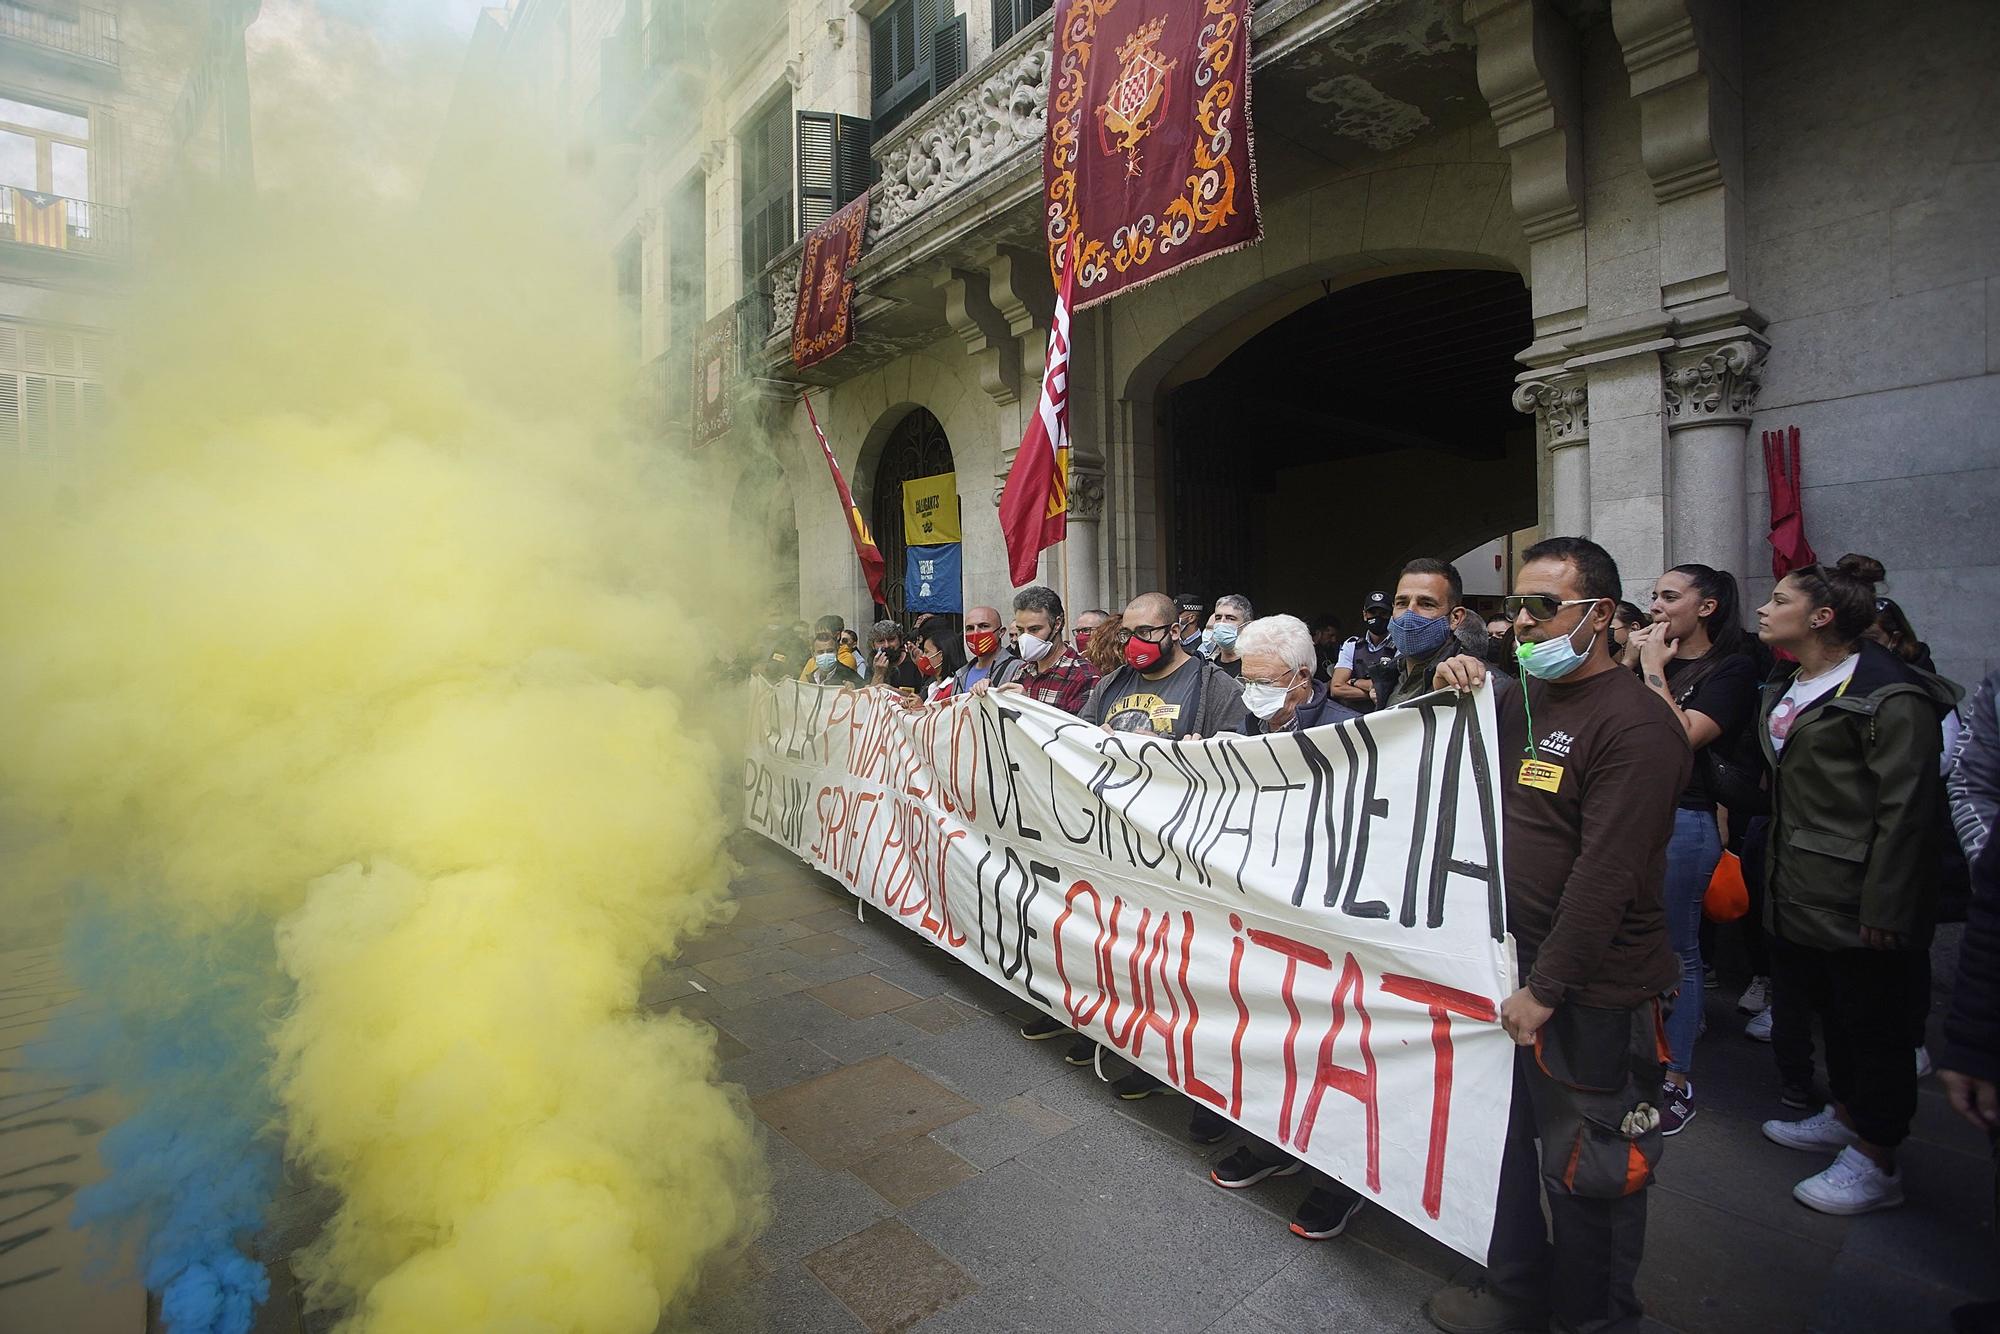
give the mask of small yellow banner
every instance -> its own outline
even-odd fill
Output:
[[[955,473],[945,473],[907,481],[903,484],[904,536],[907,545],[932,545],[961,542],[959,503],[956,491]]]
[[[1518,783],[1552,793],[1559,793],[1563,772],[1563,767],[1537,760],[1523,760]]]

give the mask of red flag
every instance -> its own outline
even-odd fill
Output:
[[[855,551],[864,571],[873,601],[878,604],[885,603],[882,587],[886,563],[856,505],[825,434],[817,420],[808,395],[804,399],[812,429],[824,453],[837,492],[846,514]]]
[[[1010,469],[999,507],[999,518],[1008,551],[1012,581],[1017,587],[1034,582],[1039,552],[1065,539],[1070,461],[1069,407],[1067,390],[1074,269],[1074,246],[1065,247],[1047,354],[1047,364],[1038,402]]]
[[[1764,431],[1762,445],[1767,474],[1773,575],[1781,579],[1792,570],[1817,563],[1817,557],[1805,536],[1802,511],[1802,484],[1800,474],[1800,431],[1795,425],[1787,431]]]

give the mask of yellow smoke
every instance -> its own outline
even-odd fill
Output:
[[[514,159],[504,181],[433,181],[420,206],[339,196],[212,197],[183,210],[160,242],[119,344],[115,416],[73,476],[0,476],[0,847],[29,843],[0,888],[0,915],[79,877],[193,930],[263,921],[296,995],[265,1034],[290,1154],[341,1192],[336,1219],[296,1265],[361,1334],[531,1330],[641,1333],[760,1222],[757,1147],[739,1096],[716,1085],[712,1031],[637,1008],[643,966],[727,912],[723,762],[705,720],[737,707],[714,666],[760,603],[755,555],[732,550],[710,484],[623,418],[635,380],[607,270],[557,162]]]

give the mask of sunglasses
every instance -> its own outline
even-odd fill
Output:
[[[1562,600],[1546,594],[1530,594],[1526,595],[1509,595],[1502,600],[1505,613],[1510,620],[1517,618],[1524,610],[1534,622],[1543,623],[1552,619],[1565,607],[1573,605],[1590,605],[1602,600],[1594,598]]]

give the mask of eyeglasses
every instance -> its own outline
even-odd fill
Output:
[[[1118,633],[1118,642],[1122,644],[1134,638],[1147,642],[1159,643],[1174,627],[1162,625],[1156,626],[1121,627]]]
[[[1555,617],[1563,607],[1574,605],[1590,605],[1602,600],[1594,598],[1562,600],[1546,594],[1530,594],[1526,595],[1510,595],[1503,598],[1503,609],[1510,620],[1517,618],[1524,611],[1537,623],[1547,622]]]

